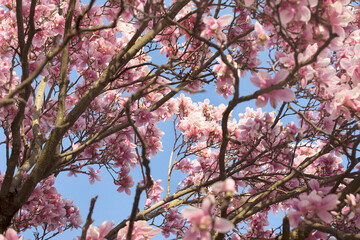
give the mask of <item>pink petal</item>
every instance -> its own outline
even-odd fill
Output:
[[[356,44],[358,45],[355,45],[354,50],[355,56],[359,56],[360,54],[360,44]]]
[[[219,28],[220,27],[216,22],[214,25],[213,23],[210,27],[210,29],[215,30]]]
[[[146,199],[145,204],[145,206],[148,206],[146,207],[150,206],[152,201],[150,200],[152,199]]]
[[[222,28],[230,24],[232,20],[233,16],[232,18],[232,15],[228,14],[226,15],[224,15],[220,17],[217,21],[221,28]]]
[[[251,81],[254,86],[255,84],[255,86],[260,88],[262,86],[260,85],[264,83],[263,82],[260,78],[259,80],[259,77],[255,76],[256,77],[251,77],[250,80]]]
[[[360,218],[358,218],[355,220],[355,224],[358,229],[360,229]]]
[[[318,0],[308,0],[308,2],[310,6],[310,7],[314,7],[318,5]]]
[[[296,96],[294,92],[290,89],[289,88],[285,88],[277,91],[279,91],[278,95],[279,94],[281,100],[285,102],[290,102],[294,100]]]
[[[284,80],[289,74],[289,72],[287,70],[283,69],[282,69],[278,71],[277,72],[274,77],[272,83],[272,84],[276,84]]]
[[[332,215],[328,212],[326,211],[319,211],[317,215],[325,222],[328,223],[330,223],[333,219]]]
[[[203,212],[207,215],[211,214],[211,211],[213,207],[214,209],[215,200],[214,196],[210,195],[204,199],[202,203],[202,208]]]
[[[341,67],[346,70],[349,75],[351,76],[353,73],[354,69],[355,69],[353,65],[354,65],[349,59],[345,58],[343,58],[342,60],[341,58],[340,65]]]
[[[233,233],[231,239],[232,240],[241,240],[239,235],[237,233]]]
[[[346,196],[347,199],[351,204],[353,206],[357,205],[356,204],[356,199],[354,195],[352,194],[350,194]]]
[[[321,206],[322,209],[325,210],[331,210],[335,208],[337,204],[338,199],[336,194],[330,194],[328,195],[322,199]]]
[[[235,182],[232,178],[228,178],[224,181],[219,181],[213,184],[211,187],[214,193],[217,194],[221,192],[235,192],[236,187]]]
[[[200,240],[207,240],[211,239],[211,237],[210,232],[206,231],[200,231],[200,238],[192,238],[191,240],[195,239]]]
[[[256,86],[260,88],[264,88],[267,84],[268,86],[267,82],[271,80],[271,77],[269,73],[268,72],[260,71],[256,74],[256,75],[250,78],[250,81]]]
[[[203,21],[207,26],[212,19],[213,21],[213,18],[209,16],[207,16],[203,18]]]
[[[89,178],[89,182],[92,186],[95,182],[95,181],[94,177],[90,176]]]
[[[300,16],[300,21],[302,21],[306,22],[310,21],[311,17],[311,12],[306,6],[302,6],[301,5],[300,10],[298,13]]]
[[[220,45],[225,42],[226,42],[226,36],[223,32],[219,31],[221,32],[218,32],[216,37],[215,40],[216,44]]]
[[[276,108],[278,102],[285,101],[285,102],[289,102],[295,99],[295,95],[293,91],[291,89],[287,88],[283,89],[277,90],[272,91],[269,95],[270,97],[270,103],[273,108]]]
[[[127,195],[131,195],[131,190],[129,188],[125,188],[125,192]]]
[[[341,211],[342,214],[345,215],[349,213],[350,211],[351,210],[349,206],[345,206]]]
[[[234,224],[230,221],[226,219],[217,217],[215,219],[214,229],[219,232],[222,233],[226,233],[230,231],[230,230],[234,228]]]
[[[269,73],[264,71],[259,71],[258,74],[257,74],[262,81],[267,81],[271,80],[271,77]]]
[[[301,218],[302,214],[301,212],[289,212],[288,214],[289,222],[291,227],[296,228],[302,220]]]
[[[227,178],[225,181],[225,191],[230,192],[235,192],[236,190],[236,186],[235,181],[231,178]]]
[[[268,95],[266,94],[267,95],[262,95],[258,97],[255,101],[256,106],[258,107],[262,107],[266,106],[266,105],[268,101]]]
[[[217,194],[223,191],[224,189],[224,185],[223,181],[219,181],[219,182],[214,183],[211,187],[214,193]]]
[[[184,208],[181,212],[181,213],[185,218],[190,219],[195,219],[200,217],[203,216],[203,210],[202,210],[198,208],[186,207],[188,208]]]
[[[247,7],[251,6],[254,2],[254,0],[244,0],[245,6]]]
[[[317,180],[313,179],[311,179],[308,183],[310,187],[314,190],[319,191],[320,187],[320,186]]]
[[[269,98],[270,102],[270,105],[274,108],[278,107],[277,106],[277,103],[281,101],[280,100],[277,94],[275,93],[278,91],[273,91],[271,95],[270,96],[270,100]]]
[[[295,14],[294,9],[292,7],[288,7],[284,6],[286,7],[282,7],[279,9],[280,13],[279,12],[281,23],[285,25],[286,24],[292,21]]]
[[[260,23],[258,22],[257,21],[254,25],[254,29],[258,36],[261,36],[259,35],[264,34],[264,31]]]
[[[16,231],[10,228],[6,231],[6,235],[5,236],[7,240],[18,240],[18,235]]]
[[[100,236],[104,237],[105,236],[109,233],[112,228],[113,224],[113,223],[108,221],[104,221],[99,227],[99,230]]]
[[[322,199],[317,193],[317,191],[313,190],[308,196],[309,201],[310,201],[314,204],[319,205],[320,202],[321,204]]]
[[[198,239],[199,232],[198,231],[194,231],[188,230],[185,234],[183,238],[183,240],[191,240]]]
[[[102,181],[102,178],[100,176],[96,175],[95,176],[96,180],[98,181]]]

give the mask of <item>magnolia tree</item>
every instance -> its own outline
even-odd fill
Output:
[[[82,228],[80,239],[94,240],[107,239],[148,239],[153,237],[187,239],[360,239],[360,166],[359,162],[360,124],[360,8],[357,1],[343,0],[172,0],[117,0],[81,2],[76,0],[0,0],[0,122],[2,129],[2,162],[5,167],[0,176],[0,239],[16,240],[26,229],[43,228],[43,233],[34,237],[41,239],[71,228]],[[78,209],[71,200],[64,199],[53,185],[58,174],[88,174],[90,183],[100,179],[101,168],[109,173],[120,194],[134,193],[132,208],[121,222],[114,223],[106,221],[99,226],[91,225],[96,198],[92,199],[87,218],[82,218]],[[167,180],[152,178],[150,162],[164,160],[154,158],[162,148],[163,133],[157,124],[163,121],[173,122],[175,140],[169,164]],[[207,100],[196,102],[190,97],[203,90],[214,91],[224,99],[224,104],[215,107]],[[269,213],[283,212],[280,226],[269,226]],[[239,104],[255,102],[258,109],[249,108],[239,115],[233,113]],[[134,182],[130,169],[141,168],[142,181]],[[255,92],[243,91],[248,83],[254,85]],[[277,111],[265,112],[260,108],[269,105]],[[182,177],[181,182],[174,182],[173,176]]]

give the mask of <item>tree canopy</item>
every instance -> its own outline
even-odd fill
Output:
[[[47,239],[65,230],[82,228],[81,240],[119,239],[136,240],[160,237],[174,239],[283,239],[360,239],[360,166],[359,162],[360,94],[360,5],[354,0],[115,0],[82,2],[78,0],[0,0],[0,89],[1,161],[4,167],[0,173],[0,239],[15,240],[27,229],[41,228],[43,233],[35,235],[35,239]],[[100,226],[93,226],[92,214],[96,206],[96,197],[92,199],[88,216],[82,216],[72,200],[64,198],[53,184],[59,174],[88,175],[90,184],[101,180],[100,171],[111,176],[119,194],[135,193],[131,209],[121,222],[104,221]],[[165,137],[171,133],[175,136],[172,151],[168,152],[169,159],[156,159]],[[167,179],[153,179],[151,164],[154,160],[167,167]],[[269,227],[269,213],[283,212],[282,225]],[[240,104],[256,103],[257,109],[249,108],[239,114],[234,113]],[[173,122],[173,132],[163,132],[159,126],[160,122]],[[142,180],[136,183],[130,171],[135,168],[141,168]],[[210,100],[197,101],[192,97],[206,90]],[[214,94],[222,96],[224,104],[214,105],[209,102]],[[275,111],[265,112],[264,106],[271,106]],[[251,84],[255,91],[247,89]]]

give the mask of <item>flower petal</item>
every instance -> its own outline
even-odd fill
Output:
[[[298,13],[300,16],[300,21],[302,21],[306,22],[310,21],[311,17],[311,12],[308,7],[304,6],[301,6],[299,11]]]
[[[6,235],[5,236],[7,240],[18,240],[18,236],[17,232],[13,229],[9,228],[6,232]]]
[[[285,88],[277,91],[279,91],[279,93],[278,93],[281,100],[285,102],[290,102],[294,100],[295,98],[296,97],[294,92],[289,88]]]
[[[200,209],[199,208],[187,207],[188,208],[184,208],[181,212],[181,213],[185,218],[190,219],[196,219],[197,217],[201,217],[203,215],[203,211]]]
[[[256,75],[250,78],[250,81],[256,86],[260,88],[264,88],[269,85],[271,85],[267,82],[271,81],[271,77],[269,73],[264,71],[259,71]]]
[[[258,97],[255,101],[255,103],[257,107],[262,107],[266,106],[266,105],[268,101],[268,95],[262,95]]]
[[[215,218],[214,229],[217,231],[221,233],[226,233],[230,231],[230,230],[234,228],[234,224],[230,221],[226,219],[217,217]]]
[[[285,25],[286,24],[292,21],[293,18],[295,14],[295,12],[293,8],[288,6],[284,6],[286,7],[283,7],[279,9],[281,11],[279,12],[281,23]]]
[[[230,24],[232,20],[232,18],[233,18],[231,14],[226,14],[228,15],[224,15],[219,18],[218,21],[217,21],[221,28],[226,26]]]
[[[328,223],[330,223],[333,219],[332,215],[328,212],[326,211],[319,211],[317,215],[325,222]]]
[[[277,103],[280,101],[278,96],[275,94],[271,94],[269,99],[270,103],[271,106],[275,109],[277,107]]]
[[[214,196],[210,195],[204,199],[202,203],[202,209],[204,213],[204,214],[209,215],[211,214],[211,210],[214,208],[215,200]]]
[[[284,80],[289,74],[289,72],[287,70],[283,69],[282,69],[278,71],[277,72],[274,77],[272,83],[272,84],[276,84]]]
[[[331,210],[335,208],[338,202],[338,198],[336,194],[330,194],[326,196],[322,199],[321,206],[321,208],[324,210]]]
[[[254,2],[254,0],[244,0],[245,6],[247,7],[251,6]]]

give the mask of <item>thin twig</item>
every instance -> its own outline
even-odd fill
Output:
[[[85,223],[82,229],[81,240],[85,240],[86,239],[87,231],[90,226],[93,222],[92,215],[94,209],[95,203],[98,197],[99,196],[96,196],[91,199],[91,200],[89,212]]]

